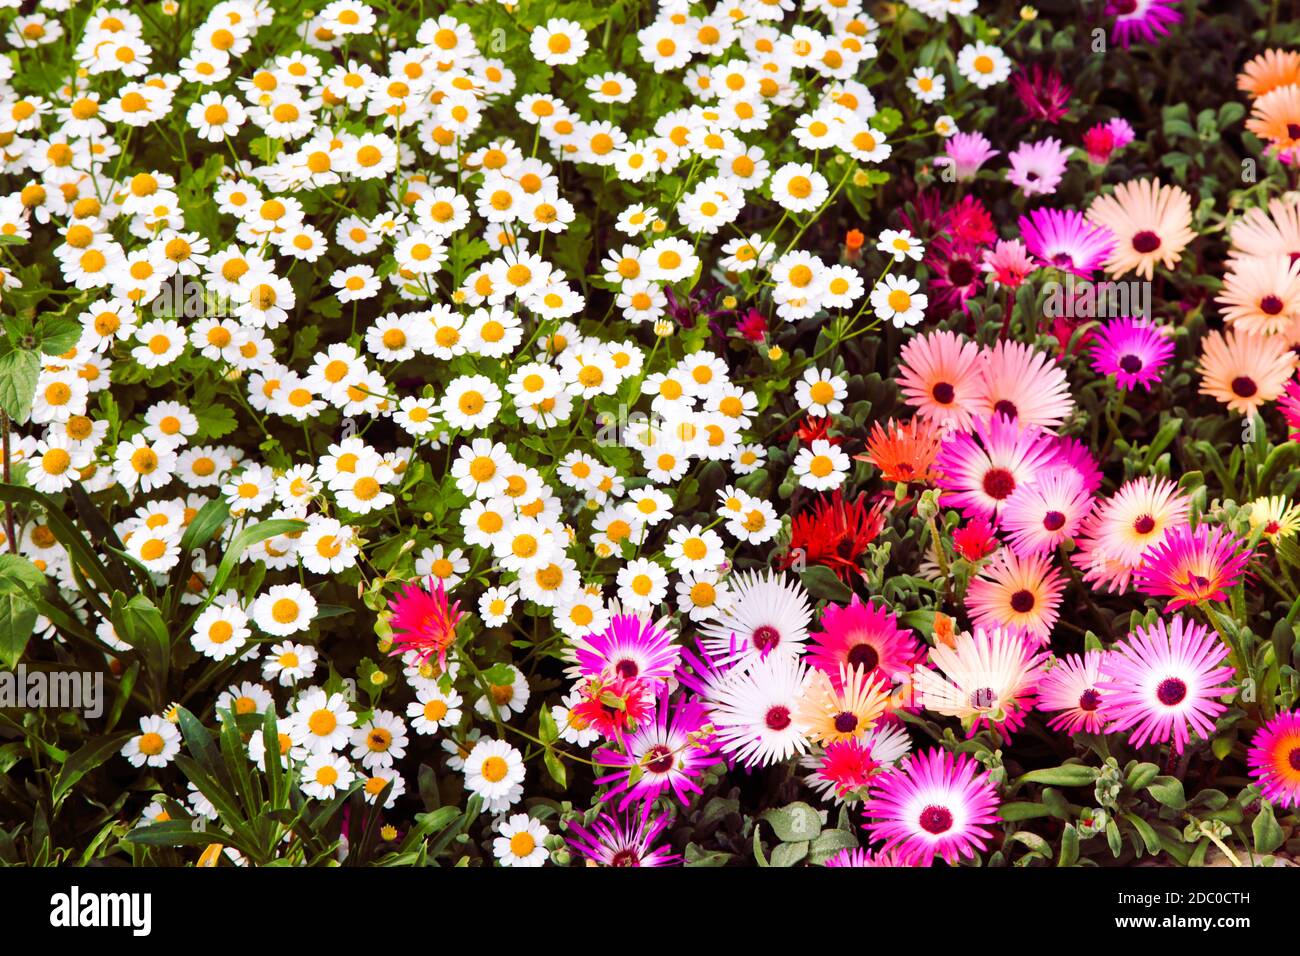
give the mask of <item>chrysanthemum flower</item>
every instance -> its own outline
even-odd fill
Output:
[[[1084,656],[1072,655],[1055,660],[1037,685],[1037,709],[1046,713],[1056,713],[1048,722],[1049,727],[1071,736],[1080,732],[1101,733],[1108,718],[1105,699],[1097,686],[1106,679],[1104,673],[1106,654],[1100,651],[1089,651]]]
[[[943,504],[960,508],[967,516],[996,517],[1005,502],[1021,485],[1035,483],[1039,473],[1052,461],[1052,450],[1041,431],[1033,425],[1022,429],[1012,419],[997,413],[991,420],[975,419],[973,434],[958,434],[945,441],[935,464],[942,475],[938,485],[944,489]]]
[[[722,760],[713,753],[705,707],[698,702],[682,700],[669,712],[669,694],[662,692],[654,720],[623,736],[621,750],[602,749],[596,752],[596,760],[604,766],[626,768],[595,779],[597,785],[617,782],[610,790],[610,795],[626,792],[618,807],[620,811],[638,799],[651,804],[657,796],[670,790],[683,804],[689,801],[689,794],[702,792],[694,779],[707,767]],[[634,770],[640,771],[634,781]]]
[[[1281,397],[1296,365],[1296,357],[1282,336],[1264,336],[1229,330],[1225,334],[1216,330],[1209,333],[1203,341],[1203,353],[1198,368],[1202,378],[1199,394],[1208,395],[1243,415],[1254,415],[1262,405]]]
[[[1280,806],[1293,809],[1300,806],[1300,711],[1281,712],[1257,731],[1247,756],[1248,766],[1261,791],[1264,798]]]
[[[1182,21],[1183,15],[1175,8],[1180,0],[1108,0],[1105,11],[1106,15],[1115,17],[1111,32],[1112,39],[1122,47],[1126,48],[1136,40],[1152,44],[1160,37],[1167,35],[1171,26]]]
[[[1017,633],[999,628],[988,630],[977,626],[973,632],[957,635],[952,647],[940,643],[930,649],[929,660],[938,670],[919,667],[914,676],[917,700],[924,709],[961,720],[971,736],[987,723],[1007,737],[1023,725],[1027,713],[1032,708],[1035,685],[1050,658]]]
[[[882,852],[893,852],[905,865],[930,866],[937,855],[951,865],[963,858],[973,858],[992,835],[987,825],[997,821],[998,797],[986,771],[980,771],[975,760],[965,753],[957,757],[939,747],[910,756],[899,770],[877,776],[864,807],[867,831],[873,839],[883,839]]]
[[[654,867],[672,865],[679,857],[668,847],[653,847],[654,842],[668,826],[671,816],[666,813],[651,818],[651,802],[647,800],[629,814],[602,813],[588,828],[576,823],[569,823],[568,845],[578,854],[594,865],[616,867]]]
[[[446,652],[456,638],[455,629],[462,617],[459,602],[450,603],[441,578],[430,576],[428,589],[417,584],[406,585],[389,604],[394,647],[389,655],[400,655],[408,651],[414,651],[421,662],[435,655],[440,668],[446,668]]]
[[[1105,663],[1106,678],[1097,687],[1105,698],[1111,733],[1130,731],[1130,743],[1137,748],[1148,742],[1161,743],[1172,742],[1176,752],[1181,753],[1193,731],[1206,740],[1214,733],[1214,719],[1227,708],[1219,700],[1233,694],[1232,666],[1220,666],[1228,656],[1228,647],[1204,626],[1175,615],[1168,625],[1160,618],[1151,627],[1137,629],[1108,653]]]
[[[1040,208],[1018,218],[1018,227],[1027,249],[1045,265],[1067,271],[1084,278],[1089,278],[1110,256],[1116,244],[1115,236],[1106,228],[1089,223],[1082,214],[1074,210],[1063,210]]]
[[[1086,215],[1093,222],[1108,229],[1116,238],[1116,244],[1106,263],[1107,273],[1117,278],[1131,271],[1150,281],[1157,263],[1171,269],[1179,262],[1181,251],[1197,236],[1191,228],[1192,218],[1190,196],[1178,186],[1161,185],[1158,180],[1143,179],[1119,184],[1112,194],[1095,198]]]
[[[1011,550],[1005,550],[990,561],[970,582],[966,597],[966,607],[974,624],[990,629],[1002,627],[1042,644],[1047,643],[1058,616],[1058,609],[1065,583],[1059,571],[1054,568],[1048,556],[1042,555],[1019,557]]]
[[[1253,554],[1232,532],[1224,528],[1201,525],[1195,528],[1185,526],[1172,530],[1161,543],[1145,551],[1141,567],[1135,572],[1135,583],[1138,590],[1150,595],[1171,597],[1167,608],[1170,612],[1186,605],[1226,601],[1228,589],[1235,586]]]
[[[899,385],[907,403],[917,409],[918,416],[932,420],[942,428],[949,426],[962,432],[970,428],[977,397],[983,389],[979,346],[950,331],[939,330],[918,335],[904,344],[901,350],[899,365]]]
[[[1125,391],[1131,391],[1140,385],[1147,390],[1160,379],[1165,365],[1174,352],[1174,342],[1158,328],[1141,319],[1123,317],[1106,322],[1097,329],[1092,347],[1092,366],[1101,375],[1115,375],[1117,387]]]
[[[976,413],[982,416],[1007,415],[1019,428],[1035,425],[1052,434],[1073,411],[1074,403],[1064,369],[1048,355],[1022,343],[1006,340],[1001,340],[983,352],[981,387],[975,403]]]

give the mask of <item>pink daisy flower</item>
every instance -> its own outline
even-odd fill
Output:
[[[604,749],[597,751],[596,759],[601,765],[625,768],[594,780],[597,785],[618,782],[609,791],[611,795],[626,791],[618,809],[623,810],[634,801],[643,800],[649,803],[669,789],[685,805],[689,794],[702,792],[695,779],[707,767],[722,761],[714,752],[706,709],[698,702],[683,700],[669,713],[669,696],[666,692],[660,697],[655,719],[623,736],[623,751]],[[640,775],[633,779],[634,771]]]
[[[1171,479],[1155,477],[1141,477],[1126,483],[1112,497],[1101,502],[1085,520],[1080,530],[1081,546],[1084,550],[1097,550],[1110,557],[1135,566],[1140,563],[1143,553],[1163,540],[1169,531],[1186,525],[1190,507],[1190,498]],[[1127,580],[1118,590],[1127,588]]]
[[[1037,688],[1037,709],[1043,712],[1057,714],[1048,721],[1049,727],[1071,735],[1081,732],[1102,733],[1108,716],[1105,707],[1105,699],[1098,687],[1106,679],[1104,671],[1106,653],[1101,651],[1089,651],[1084,656],[1072,655],[1055,660],[1039,682]]]
[[[570,669],[569,676],[575,678],[641,678],[656,688],[667,682],[677,669],[680,652],[671,632],[636,614],[616,614],[602,632],[577,639],[574,643],[577,666]]]
[[[1074,210],[1037,209],[1018,219],[1018,227],[1028,250],[1046,265],[1063,270],[1084,278],[1090,278],[1107,260],[1115,246],[1115,238],[1109,230],[1088,221],[1083,214]]]
[[[940,426],[966,432],[971,426],[974,403],[981,390],[978,345],[952,332],[941,330],[915,336],[902,346],[898,382],[906,402],[917,410],[918,416],[933,421]]]
[[[974,631],[956,636],[952,645],[940,643],[930,649],[929,661],[936,669],[920,668],[913,674],[918,704],[926,710],[961,720],[970,738],[986,725],[996,730],[1006,739],[1022,726],[1033,705],[1036,683],[1051,657],[1016,633],[1000,628],[988,630],[976,625]]]
[[[911,630],[899,627],[895,616],[885,607],[871,602],[863,603],[855,596],[847,607],[827,603],[818,622],[822,632],[812,633],[807,662],[838,681],[841,666],[864,668],[867,677],[892,682],[898,675],[910,673],[921,656],[920,648]]]
[[[1106,165],[1114,153],[1134,140],[1135,133],[1131,125],[1123,118],[1115,118],[1105,123],[1097,124],[1086,131],[1083,137],[1083,144],[1090,161],[1098,165]]]
[[[1021,286],[1027,276],[1037,270],[1038,266],[1029,255],[1026,247],[1017,239],[1010,240],[998,240],[993,249],[984,251],[981,270],[989,274],[989,280],[991,284],[1015,290]]]
[[[1000,519],[1001,527],[1007,533],[1009,546],[1017,555],[1026,556],[1042,554],[1056,550],[1064,541],[1073,538],[1092,506],[1092,497],[1087,491],[1079,474],[1070,468],[1059,467],[1044,471],[1035,484],[1021,487],[1007,500]]]
[[[1020,557],[1008,549],[1004,549],[989,562],[969,584],[965,604],[974,624],[990,629],[1002,627],[1040,644],[1047,644],[1056,621],[1065,581],[1046,555]]]
[[[589,828],[576,823],[569,824],[568,844],[578,855],[601,866],[620,867],[651,867],[672,865],[680,858],[667,847],[652,848],[653,842],[666,830],[671,816],[665,813],[651,819],[651,802],[647,801],[627,816],[621,814],[601,813]]]
[[[1173,611],[1187,605],[1225,601],[1228,590],[1237,584],[1253,552],[1229,530],[1221,527],[1210,528],[1204,525],[1195,528],[1185,525],[1170,531],[1163,541],[1145,552],[1141,566],[1135,573],[1136,588],[1145,594],[1171,597],[1166,610]]]
[[[1074,403],[1064,369],[1048,355],[1020,342],[1002,340],[983,352],[982,373],[982,389],[975,403],[977,414],[988,416],[999,414],[1014,419],[1018,426],[1036,425],[1053,434],[1074,409]]]
[[[1076,439],[1058,435],[1052,442],[1055,456],[1052,466],[1068,468],[1079,476],[1084,490],[1090,495],[1095,494],[1102,484],[1102,474],[1092,453],[1084,443]]]
[[[1035,483],[1040,472],[1051,462],[1052,451],[1042,432],[1034,426],[1021,428],[1010,418],[999,414],[990,419],[973,420],[973,434],[957,434],[945,441],[936,459],[936,465],[942,476],[937,483],[944,490],[943,505],[960,508],[967,517],[995,518],[1003,505],[1020,486]]]
[[[1050,195],[1055,192],[1061,181],[1067,166],[1068,151],[1064,149],[1061,141],[1052,136],[1040,141],[1022,144],[1007,155],[1010,165],[1007,175],[1008,181],[1020,188],[1025,197]]]
[[[906,865],[930,866],[937,855],[951,865],[982,851],[992,834],[986,825],[997,822],[998,797],[986,771],[980,771],[974,759],[964,753],[957,757],[939,748],[910,756],[900,769],[877,777],[864,807],[867,820],[865,827],[872,838],[884,840],[883,852],[892,852]]]
[[[1228,655],[1228,648],[1204,626],[1175,615],[1168,626],[1159,618],[1151,628],[1138,628],[1108,654],[1105,665],[1106,677],[1097,687],[1105,698],[1110,725],[1107,732],[1130,731],[1130,743],[1137,748],[1148,742],[1159,743],[1173,742],[1175,751],[1181,753],[1189,739],[1189,730],[1206,739],[1214,732],[1214,719],[1227,709],[1219,700],[1233,694],[1233,666],[1221,666]]]
[[[989,140],[980,133],[959,133],[948,138],[945,144],[946,164],[953,169],[957,181],[967,181],[973,179],[982,165],[1001,151],[992,148]]]
[[[1257,731],[1247,758],[1251,774],[1259,786],[1264,798],[1280,806],[1291,808],[1300,807],[1300,711],[1281,712]]]
[[[870,852],[859,847],[841,850],[825,862],[824,866],[833,868],[850,867],[905,867],[909,865],[893,852],[883,851]]]
[[[1105,11],[1106,15],[1115,17],[1111,32],[1112,39],[1122,47],[1126,48],[1136,40],[1148,43],[1155,42],[1158,38],[1168,34],[1171,26],[1182,21],[1183,17],[1175,8],[1181,0],[1108,0]]]
[[[1174,342],[1157,327],[1142,319],[1123,317],[1107,322],[1096,330],[1092,348],[1092,366],[1100,375],[1115,375],[1118,388],[1131,392],[1137,385],[1148,391],[1161,379],[1164,368],[1174,351]]]

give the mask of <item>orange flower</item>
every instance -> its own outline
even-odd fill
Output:
[[[1300,84],[1300,52],[1273,49],[1260,54],[1246,63],[1237,78],[1238,89],[1248,92],[1253,99],[1263,96],[1278,88],[1291,85]]]
[[[1203,352],[1199,368],[1202,378],[1199,393],[1211,396],[1231,409],[1246,415],[1253,415],[1261,405],[1276,399],[1282,394],[1295,366],[1296,358],[1283,337],[1254,335],[1244,332],[1229,331],[1225,334],[1213,330],[1203,341]]]
[[[937,476],[932,467],[942,441],[938,427],[932,420],[915,418],[910,421],[901,423],[891,419],[883,429],[879,422],[874,423],[867,445],[867,454],[854,457],[869,462],[880,470],[885,481],[897,483],[932,482]]]
[[[1290,85],[1275,89],[1256,100],[1250,117],[1246,123],[1246,128],[1273,145],[1280,151],[1288,151],[1300,146],[1300,86]]]
[[[942,612],[935,612],[933,628],[933,635],[937,644],[946,646],[955,649],[956,645],[954,619]]]
[[[846,233],[844,243],[847,250],[852,251],[856,251],[860,249],[865,241],[865,236],[859,229],[851,229]]]

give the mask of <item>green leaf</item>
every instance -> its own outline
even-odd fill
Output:
[[[544,753],[544,763],[549,774],[556,783],[562,788],[567,787],[567,774],[563,763],[553,750],[548,747]]]
[[[814,597],[840,604],[848,603],[852,597],[852,592],[834,573],[831,569],[822,565],[813,565],[801,572],[800,577],[804,586]]]
[[[228,406],[217,404],[193,406],[193,411],[198,423],[198,431],[195,437],[195,441],[217,439],[229,434],[235,430],[238,424],[234,411]]]
[[[52,803],[57,807],[73,786],[87,774],[102,764],[120,749],[134,734],[128,731],[92,740],[71,755],[63,764],[51,792]]]
[[[1062,839],[1057,861],[1057,867],[1070,867],[1075,865],[1079,857],[1079,834],[1074,824],[1067,824],[1062,835]]]
[[[1161,804],[1175,810],[1183,809],[1186,805],[1183,784],[1179,779],[1171,776],[1157,776],[1146,788],[1148,793]]]
[[[15,349],[0,356],[0,408],[16,423],[25,425],[30,415],[40,370],[40,360],[37,352],[23,349]]]
[[[787,842],[810,841],[820,833],[822,825],[820,816],[816,810],[806,803],[796,801],[781,808],[768,809],[761,817],[770,824],[780,841]]]
[[[785,868],[792,867],[803,861],[808,855],[810,844],[807,840],[793,843],[783,843],[774,848],[771,855],[770,865],[774,867],[781,867]]]
[[[840,829],[826,829],[810,843],[808,858],[810,863],[818,865],[823,864],[842,850],[855,848],[859,846],[858,840],[851,832]]]
[[[37,610],[31,594],[44,586],[45,576],[31,561],[18,555],[2,554],[0,558],[0,661],[6,668],[13,669],[21,658],[27,644],[33,634],[37,617]]]
[[[1131,824],[1142,840],[1148,853],[1152,855],[1159,854],[1161,847],[1159,837],[1153,827],[1145,820],[1133,813],[1124,813],[1124,819]]]
[[[62,316],[56,316],[43,322],[38,328],[37,333],[41,352],[47,355],[62,356],[78,344],[83,331],[81,323],[74,319]]]
[[[1262,801],[1262,807],[1252,823],[1252,835],[1256,852],[1262,854],[1271,853],[1283,844],[1285,838],[1285,834],[1277,822],[1272,804],[1267,801]]]
[[[999,818],[1006,822],[1015,822],[1030,819],[1049,816],[1051,812],[1049,808],[1041,803],[1027,802],[1010,802],[1002,805],[998,810]]]
[[[1098,775],[1098,769],[1080,764],[1066,764],[1055,768],[1047,768],[1031,771],[1019,777],[1016,784],[1029,783],[1038,783],[1056,786],[1082,786],[1094,784]]]

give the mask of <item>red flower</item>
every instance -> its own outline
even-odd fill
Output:
[[[390,603],[393,649],[390,656],[400,655],[408,651],[415,651],[418,661],[423,663],[436,654],[440,668],[446,669],[446,652],[455,639],[455,628],[462,617],[459,602],[449,604],[442,579],[430,577],[432,587],[428,590],[417,585],[408,585],[395,596]]]
[[[841,436],[831,436],[829,432],[831,425],[831,418],[807,415],[801,421],[797,430],[793,434],[797,435],[801,444],[810,445],[813,441],[821,439],[835,445],[841,444],[845,439]],[[786,434],[785,439],[789,438],[791,434]]]
[[[953,532],[953,545],[958,554],[970,561],[976,561],[998,549],[998,542],[988,521],[983,518],[974,518]]]
[[[748,341],[756,343],[761,343],[765,341],[769,330],[766,318],[756,309],[751,308],[737,323],[736,328],[740,335]]]
[[[891,503],[884,498],[868,510],[862,497],[847,503],[837,490],[830,499],[819,498],[812,507],[797,514],[792,519],[790,548],[778,561],[783,568],[790,568],[800,561],[808,565],[820,565],[828,567],[847,583],[856,575],[861,576],[861,558],[883,528],[884,514]]]

